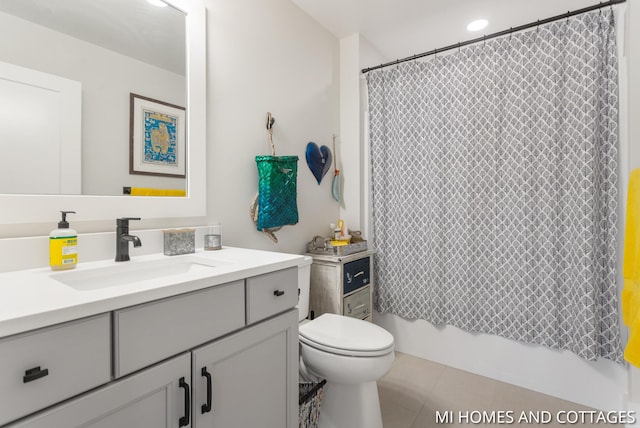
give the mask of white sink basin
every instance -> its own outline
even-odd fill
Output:
[[[182,257],[178,259],[168,259],[138,262],[121,262],[108,266],[90,269],[56,273],[51,274],[51,278],[79,291],[87,291],[126,285],[148,280],[154,280],[174,276],[195,273],[215,273],[216,269],[215,265],[207,259],[195,257]]]

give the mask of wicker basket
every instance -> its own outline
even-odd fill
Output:
[[[339,246],[335,246],[331,245],[331,241],[329,238],[315,237],[307,246],[307,251],[310,253],[331,256],[344,256],[368,250],[367,249],[367,241],[361,241]]]
[[[317,428],[318,424],[319,414],[323,392],[323,388],[327,380],[323,380],[320,382],[303,382],[299,383],[299,428]]]

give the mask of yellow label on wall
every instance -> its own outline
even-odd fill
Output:
[[[74,264],[77,264],[77,236],[71,237],[50,237],[50,266],[62,266]]]

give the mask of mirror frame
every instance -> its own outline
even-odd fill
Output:
[[[202,0],[164,0],[168,4],[186,14],[186,66],[187,86],[186,90],[187,122],[187,197],[96,196],[84,195],[22,195],[0,194],[0,224],[49,223],[58,219],[60,210],[72,210],[76,212],[71,221],[89,221],[110,220],[125,216],[146,218],[206,217],[206,16],[206,10]],[[127,97],[123,102],[123,108],[127,110],[129,101]]]

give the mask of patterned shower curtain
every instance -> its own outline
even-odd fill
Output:
[[[618,99],[617,63],[613,12],[603,10],[584,14],[502,38],[494,39],[424,62],[407,63],[368,73],[372,188],[373,244],[378,251],[376,263],[376,309],[410,319],[424,319],[436,325],[449,324],[471,332],[482,332],[557,349],[567,349],[590,361],[602,357],[622,363],[616,280]]]

